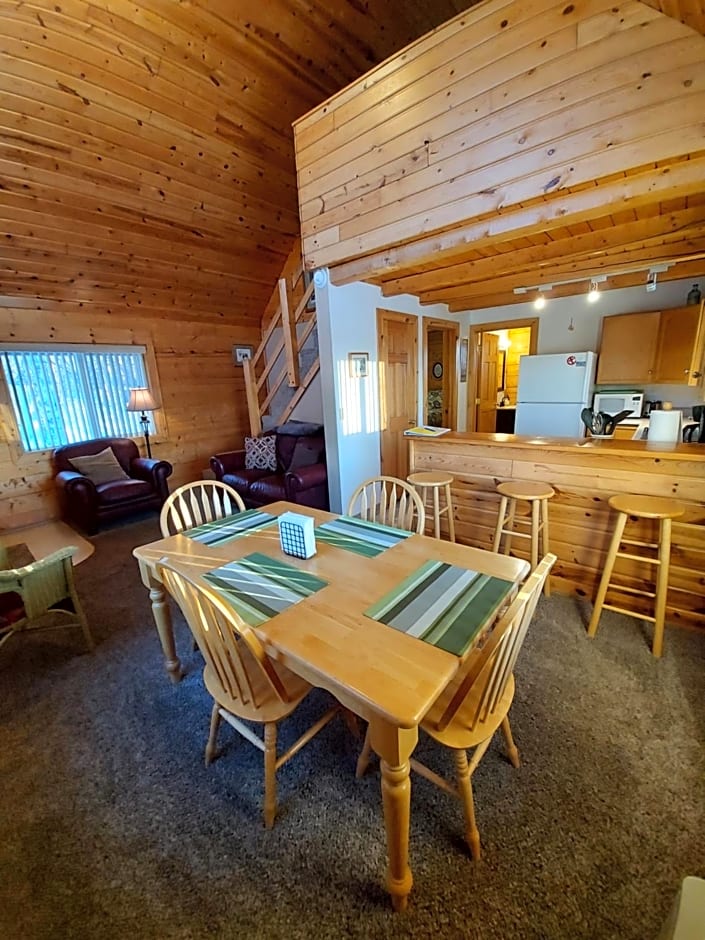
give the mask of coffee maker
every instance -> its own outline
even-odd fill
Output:
[[[696,423],[685,427],[683,433],[683,438],[684,442],[705,444],[705,405],[697,405],[692,407],[693,418]]]

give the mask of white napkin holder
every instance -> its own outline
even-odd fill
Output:
[[[316,554],[316,543],[314,531],[315,523],[313,517],[293,512],[286,512],[278,517],[281,550],[286,554],[303,559],[309,558]]]

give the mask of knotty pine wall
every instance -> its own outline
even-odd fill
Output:
[[[702,156],[705,140],[700,116],[705,99],[705,44],[700,33],[637,0],[588,0],[578,5],[550,0],[523,3],[489,0],[472,8],[385,62],[294,124],[302,234],[307,267],[336,266],[362,255],[389,250],[453,229],[461,246],[513,230],[525,235],[543,231],[548,226],[586,220],[599,204],[602,212],[656,199],[659,184],[672,185],[680,173],[691,178],[681,194],[699,188],[703,173],[690,158]],[[657,161],[673,161],[666,174],[654,170]],[[620,192],[610,189],[619,173]]]
[[[212,454],[242,446],[244,436],[249,430],[242,369],[234,365],[231,351],[234,344],[257,344],[260,339],[259,328],[135,316],[91,315],[89,321],[85,312],[46,312],[8,307],[0,310],[0,333],[7,341],[115,344],[138,344],[153,348],[162,408],[157,420],[166,425],[166,435],[157,435],[152,442],[153,455],[173,463],[174,472],[169,482],[172,489],[187,481],[200,478]],[[7,395],[4,386],[0,389],[2,424],[0,431],[0,528],[10,529],[35,524],[58,516],[59,511],[54,489],[50,451],[23,455],[13,440],[8,415]],[[143,437],[137,439],[143,451]]]

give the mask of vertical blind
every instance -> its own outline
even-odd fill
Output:
[[[143,347],[130,347],[123,350],[97,351],[71,351],[65,347],[53,349],[45,347],[40,350],[1,348],[0,357],[22,444],[26,451],[37,451],[99,437],[140,435],[141,429],[138,413],[126,411],[130,388],[147,386]]]

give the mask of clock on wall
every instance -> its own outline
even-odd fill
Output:
[[[432,367],[432,373],[435,378],[440,379],[443,374],[443,366],[441,362],[435,362]]]

